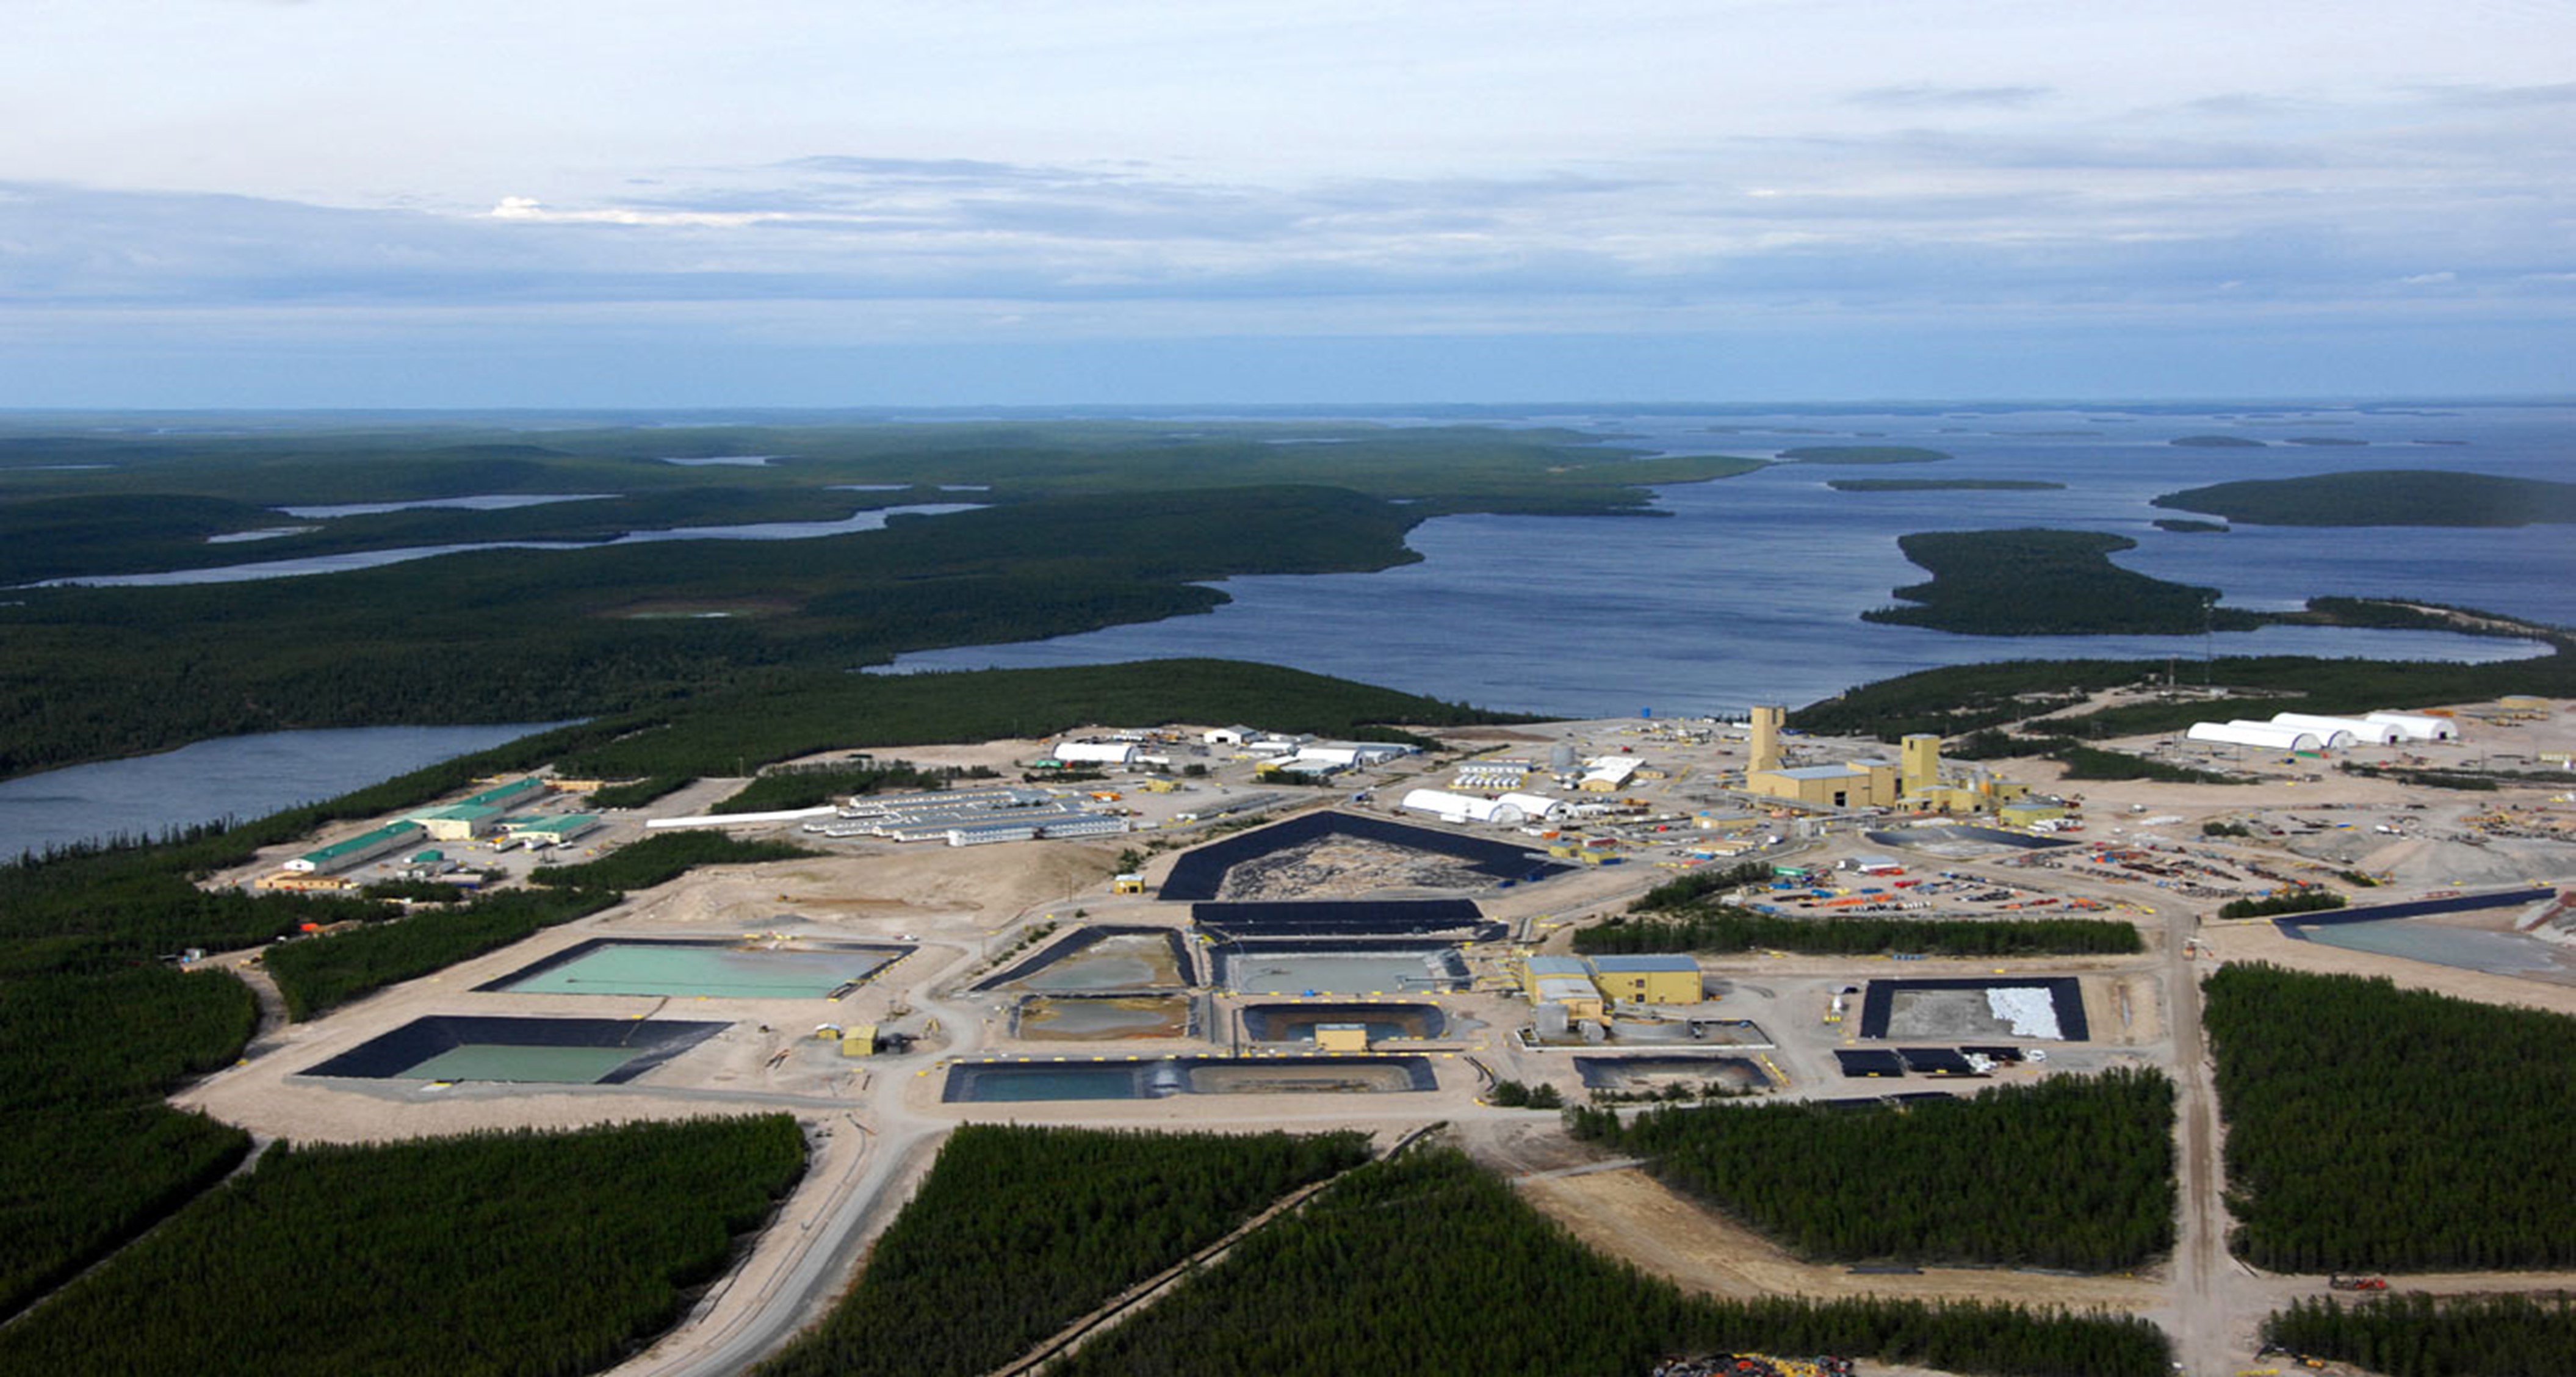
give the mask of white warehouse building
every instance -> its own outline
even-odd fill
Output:
[[[1128,742],[1063,740],[1056,743],[1050,750],[1051,758],[1065,764],[1101,764],[1125,767],[1133,765],[1139,753],[1139,746]]]
[[[2225,723],[2197,722],[2191,726],[2186,735],[2189,741],[2242,746],[2254,746],[2264,750],[2317,751],[2324,749],[2323,741],[2315,734],[2294,727],[2240,720]]]
[[[1429,788],[1419,788],[1409,791],[1398,806],[1407,810],[1430,813],[1449,823],[1479,822],[1504,827],[1515,827],[1550,816],[1563,807],[1559,801],[1539,795],[1515,793],[1492,799]]]

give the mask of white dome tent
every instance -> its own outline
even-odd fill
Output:
[[[2322,751],[2325,745],[2316,734],[2296,728],[2268,723],[2237,720],[2225,723],[2205,722],[2194,723],[2187,732],[2187,740],[2222,745],[2252,746],[2269,751]]]
[[[2387,724],[2359,719],[2285,712],[2273,715],[2272,723],[2316,732],[2325,737],[2328,747],[2346,747],[2356,744],[2389,745],[2403,738],[2397,729]]]

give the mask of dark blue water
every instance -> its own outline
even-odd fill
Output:
[[[2208,652],[2487,660],[2531,653],[2530,644],[2430,633],[2284,628],[2202,637],[1969,637],[1858,620],[1925,575],[1896,549],[1907,532],[2035,526],[2110,531],[2138,541],[2118,562],[2153,576],[2221,588],[2224,606],[2280,609],[2321,594],[2398,594],[2576,625],[2576,527],[2339,529],[2240,526],[2226,535],[2161,532],[2154,519],[2193,515],[2148,505],[2157,494],[2228,480],[2381,468],[2435,469],[2563,480],[2576,476],[2576,407],[2474,407],[2427,415],[2340,410],[2279,414],[2131,414],[2102,409],[1992,414],[1828,414],[1534,417],[1527,423],[1576,426],[1652,452],[1774,456],[1794,446],[1906,444],[1951,452],[1949,462],[1875,466],[1782,465],[1728,480],[1661,488],[1656,504],[1669,518],[1444,517],[1418,526],[1408,541],[1424,561],[1372,574],[1244,577],[1221,584],[1233,601],[1211,613],[1045,641],[904,656],[898,669],[1060,665],[1203,654],[1271,661],[1497,708],[1575,715],[1706,712],[1768,701],[1808,702],[1865,682],[1934,666],[2014,658],[2176,658],[2182,676]],[[1852,493],[1826,487],[1835,478],[2029,478],[2067,484],[2063,490]],[[2177,448],[2171,439],[2212,433],[2262,439],[2261,449]],[[2360,439],[2362,445],[2296,446],[2291,438]]]

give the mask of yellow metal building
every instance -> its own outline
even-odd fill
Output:
[[[1565,1007],[1569,1020],[1599,1022],[1606,1017],[1605,1004],[1585,962],[1578,957],[1530,956],[1523,961],[1522,980],[1523,992],[1534,1005],[1557,1004]]]
[[[1669,1004],[1695,1004],[1703,1001],[1701,973],[1697,962],[1688,955],[1644,954],[1601,956],[1590,960],[1595,984],[1605,997],[1616,1003]]]
[[[1948,813],[1986,812],[2027,795],[2028,786],[1999,781],[1982,773],[1966,779],[1944,779],[1940,751],[1941,737],[1924,732],[1903,737],[1898,762],[1864,758],[1846,763],[1785,768],[1779,740],[1786,709],[1775,705],[1755,706],[1751,718],[1751,756],[1745,783],[1746,791],[1812,807],[1859,808],[1911,808]]]

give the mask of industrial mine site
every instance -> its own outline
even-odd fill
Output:
[[[963,773],[946,787],[756,815],[710,811],[747,780],[703,780],[637,809],[589,805],[596,782],[532,772],[419,811],[306,838],[208,883],[332,892],[394,879],[495,892],[668,837],[706,832],[793,847],[785,859],[700,866],[589,915],[293,1022],[263,966],[305,940],[197,961],[239,969],[269,1007],[247,1055],[176,1101],[269,1141],[374,1143],[444,1134],[784,1110],[805,1128],[811,1163],[785,1204],[667,1334],[613,1370],[629,1375],[732,1372],[827,1312],[960,1125],[998,1122],[1227,1131],[1358,1129],[1384,1151],[1423,1134],[1458,1146],[1585,1245],[1699,1296],[1982,1300],[2143,1316],[2193,1373],[2297,1370],[2260,1326],[2290,1304],[2360,1286],[2461,1296],[2569,1287],[2566,1271],[2440,1269],[2358,1278],[2232,1251],[2227,1138],[2245,1119],[2221,1101],[2219,971],[2367,977],[2480,1005],[2576,1014],[2575,703],[2394,704],[2373,717],[2220,725],[2103,744],[2197,778],[2075,781],[2048,758],[1951,759],[1929,734],[1891,745],[1794,733],[1774,707],[1738,720],[1637,718],[1430,730],[1406,742],[1313,740],[1231,725],[1102,725],[1052,738],[895,749],[860,740],[807,766],[878,754]],[[1688,1174],[1691,1122],[1797,1104],[1828,1109],[1808,1124],[1936,1123],[1959,1102],[2169,1081],[2172,1211],[2117,1262],[1979,1263],[1956,1252],[1821,1246]],[[2406,771],[2480,772],[2480,789],[2418,788]],[[1988,1174],[2020,1171],[2004,1143]]]

